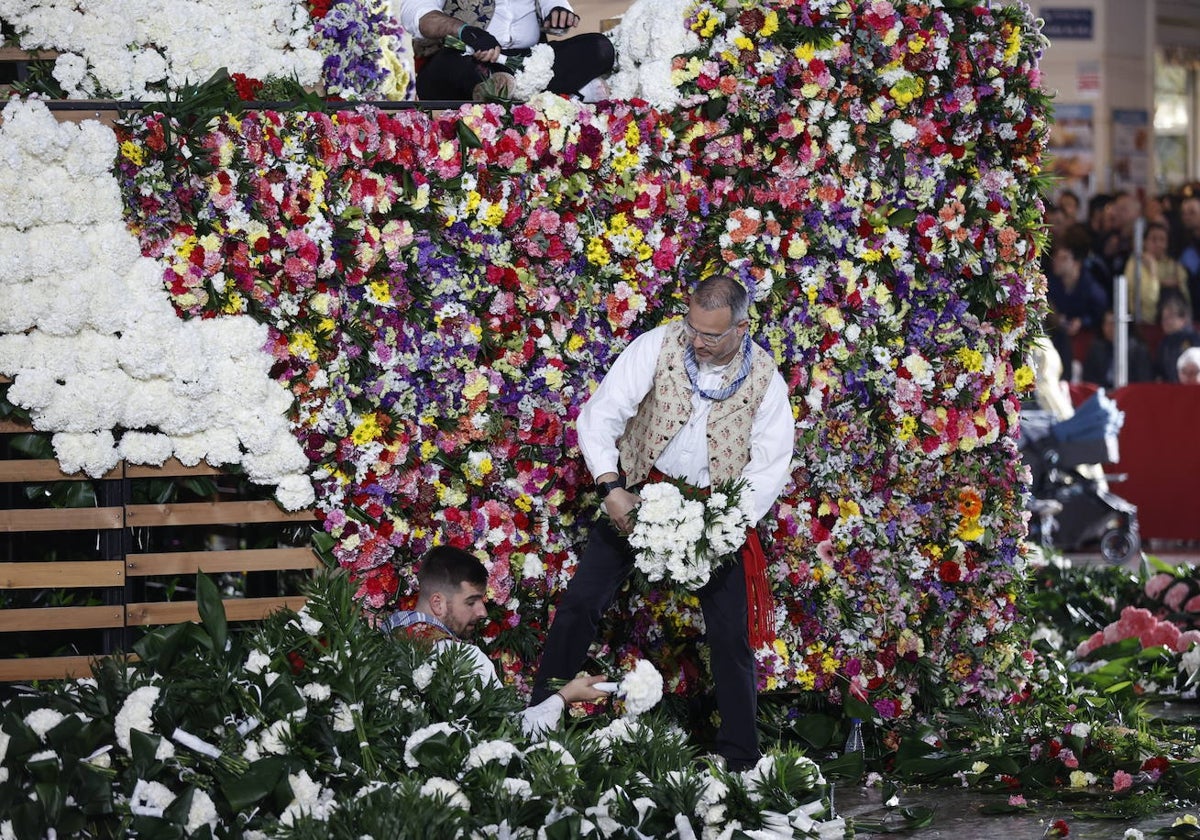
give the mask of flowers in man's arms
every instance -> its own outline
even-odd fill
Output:
[[[710,494],[674,480],[646,483],[639,492],[642,501],[632,514],[635,524],[628,540],[635,551],[635,565],[652,582],[668,579],[689,589],[697,589],[707,582],[712,572],[728,559],[744,542],[747,529],[753,524],[745,481],[740,479],[715,485]]]

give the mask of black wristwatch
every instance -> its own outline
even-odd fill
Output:
[[[607,481],[597,482],[597,487],[601,490],[602,498],[606,498],[614,489],[626,487],[624,478],[619,476],[617,479]]]

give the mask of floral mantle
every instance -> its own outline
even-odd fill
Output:
[[[524,681],[595,502],[575,446],[573,420],[583,399],[628,339],[674,312],[696,274],[727,265],[755,291],[758,337],[774,354],[791,389],[798,434],[795,478],[767,526],[779,640],[758,652],[763,689],[790,687],[869,702],[883,719],[953,702],[1004,697],[1022,659],[1012,633],[1023,560],[1019,463],[1013,438],[1019,394],[1032,378],[1021,357],[1040,312],[1038,163],[1047,124],[1036,64],[1043,43],[1025,10],[976,2],[746,2],[733,15],[702,1],[687,5],[681,26],[695,49],[670,63],[677,107],[658,109],[638,99],[587,106],[548,96],[511,108],[476,105],[435,117],[420,112],[246,113],[185,133],[164,114],[136,118],[122,131],[117,170],[129,222],[186,324],[252,320],[267,327],[272,377],[291,391],[290,425],[304,454],[330,553],[353,572],[366,604],[378,608],[412,592],[411,561],[437,541],[485,551],[497,610],[488,642],[511,679]],[[625,598],[609,622],[600,654],[618,661],[654,658],[675,691],[688,691],[704,663],[669,654],[701,631],[699,613],[683,595],[656,590]]]

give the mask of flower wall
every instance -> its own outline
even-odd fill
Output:
[[[866,699],[884,719],[925,706],[1003,697],[1019,649],[1013,635],[1024,529],[1015,430],[1019,393],[1033,378],[1020,361],[1043,299],[1037,261],[1039,160],[1046,124],[1036,65],[1042,42],[1026,10],[959,0],[921,2],[745,2],[735,15],[706,2],[688,5],[679,42],[700,45],[670,65],[676,107],[659,109],[638,98],[586,106],[546,95],[513,107],[474,105],[437,116],[417,112],[245,113],[187,132],[163,114],[134,119],[122,133],[118,169],[129,220],[182,317],[206,321],[251,318],[269,326],[273,376],[292,390],[292,427],[307,457],[329,551],[355,574],[364,601],[381,608],[412,592],[412,561],[438,541],[485,551],[497,610],[487,645],[518,684],[530,677],[557,592],[568,581],[596,501],[575,444],[573,420],[590,390],[630,338],[676,313],[695,277],[724,266],[744,278],[757,300],[756,335],[774,354],[791,389],[798,433],[794,481],[766,525],[780,640],[759,652],[761,685]],[[653,589],[627,593],[606,620],[602,659],[652,658],[680,693],[705,681],[694,644],[702,621],[690,598]]]

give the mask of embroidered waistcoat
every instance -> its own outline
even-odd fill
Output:
[[[687,342],[681,321],[669,326],[657,362],[652,387],[642,401],[618,442],[620,462],[629,486],[642,483],[670,440],[683,428],[692,412],[692,387],[684,365],[684,355]],[[753,417],[761,404],[776,368],[769,354],[755,343],[751,343],[752,360],[750,372],[742,386],[728,399],[714,403],[710,410],[706,427],[710,480],[714,484],[738,477],[751,457],[751,434]],[[740,368],[740,352],[727,366],[722,385],[726,385],[734,379]]]
[[[497,0],[446,0],[442,10],[445,14],[458,19],[468,25],[486,29],[494,14]],[[441,39],[430,39],[418,37],[414,32],[413,43],[415,55],[421,57],[429,56],[443,47]]]

